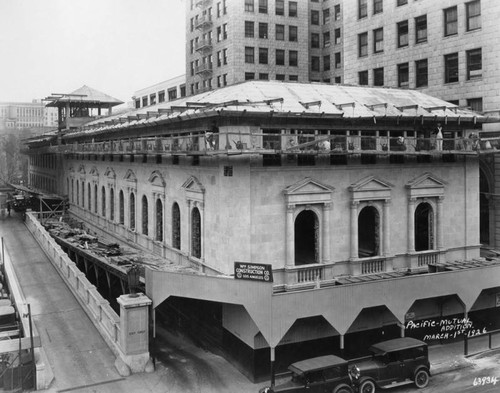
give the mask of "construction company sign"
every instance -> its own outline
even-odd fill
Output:
[[[239,279],[259,281],[268,282],[273,282],[272,267],[271,265],[265,264],[248,263],[234,262],[234,275],[235,279]]]

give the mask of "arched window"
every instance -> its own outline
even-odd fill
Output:
[[[76,184],[76,204],[79,205],[79,182],[77,179]]]
[[[74,202],[74,179],[71,179],[71,202]]]
[[[430,250],[434,248],[434,219],[432,206],[426,202],[422,202],[416,207],[414,216],[415,230],[415,251],[421,251]]]
[[[135,213],[136,209],[135,204],[135,195],[132,191],[130,194],[129,213],[129,225],[131,230],[134,231],[135,231],[136,223]]]
[[[95,184],[94,189],[94,213],[97,214],[98,212],[98,188],[97,184]]]
[[[197,258],[201,258],[201,216],[199,211],[196,207],[192,210],[191,225],[191,232],[192,252],[192,256]]]
[[[174,203],[172,207],[172,247],[180,250],[181,246],[181,228],[180,211],[178,203]]]
[[[122,190],[120,190],[119,195],[119,223],[123,225],[125,220],[124,217],[124,195]]]
[[[81,204],[84,209],[85,207],[85,183],[82,179],[81,190],[81,195],[82,193],[81,197],[82,199]]]
[[[110,220],[113,221],[114,221],[115,215],[115,205],[114,194],[114,190],[111,186],[110,191]]]
[[[91,185],[92,184],[88,183],[88,201],[87,201],[89,213],[91,211],[92,203],[91,189]]]
[[[142,232],[144,235],[148,235],[148,201],[146,196],[143,196],[142,199]]]
[[[163,205],[161,199],[157,199],[156,202],[156,227],[155,240],[159,241],[163,241]]]
[[[358,218],[358,257],[363,258],[375,256],[379,255],[380,245],[380,218],[378,210],[372,206],[366,206],[360,211]]]
[[[69,196],[70,192],[70,185],[69,178],[67,178],[67,193]],[[32,185],[33,183],[33,181],[35,180],[32,180]],[[34,177],[32,174],[33,178],[34,179]]]
[[[297,215],[295,222],[295,265],[300,265],[318,263],[319,261],[319,222],[318,217],[312,210],[304,210]]]
[[[105,188],[106,187],[102,186],[101,197],[101,215],[104,217],[106,217],[106,193]]]

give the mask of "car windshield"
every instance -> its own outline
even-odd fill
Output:
[[[303,374],[298,374],[294,372],[292,372],[292,381],[296,383],[304,385],[306,382],[306,381]]]

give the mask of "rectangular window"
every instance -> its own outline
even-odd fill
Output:
[[[311,71],[315,72],[319,72],[320,70],[320,58],[316,56],[312,56],[311,59]]]
[[[477,0],[466,3],[466,27],[467,31],[477,30],[481,28],[481,5],[480,0]]]
[[[323,10],[323,23],[324,25],[329,23],[330,19],[330,12],[329,8]]]
[[[254,12],[254,0],[245,0],[245,12]]]
[[[268,37],[268,24],[266,23],[259,23],[259,38],[263,39],[267,39]]]
[[[245,47],[245,63],[249,63],[250,64],[254,63],[254,47]]]
[[[298,75],[289,75],[289,81],[298,81]]]
[[[266,0],[258,0],[259,2],[259,13],[267,14],[268,12],[268,1]]]
[[[175,88],[171,88],[173,89],[168,89],[168,97],[169,101],[174,100],[177,98],[177,89]]]
[[[382,68],[377,68],[373,70],[373,76],[374,86],[383,86],[384,84],[384,69]]]
[[[275,79],[279,81],[285,81],[285,74],[276,74],[276,78]]]
[[[383,13],[383,0],[373,0],[373,14]]]
[[[359,85],[368,85],[368,71],[360,71],[362,72],[358,72],[358,75]]]
[[[341,42],[341,30],[340,28],[336,28],[335,31],[335,44],[340,44]]]
[[[297,17],[298,13],[297,8],[297,2],[295,1],[289,1],[289,17]]]
[[[335,5],[334,10],[334,14],[335,16],[334,15],[335,20],[340,20],[340,5]]]
[[[415,43],[420,43],[427,42],[427,19],[426,15],[423,15],[416,18],[415,19]]]
[[[269,74],[267,73],[259,73],[259,80],[269,80]]]
[[[284,14],[285,5],[284,4],[284,0],[276,0],[275,7],[275,11],[276,15],[279,15],[283,16]]]
[[[398,42],[398,46],[399,48],[408,46],[408,21],[403,21],[398,23],[397,24]]]
[[[319,11],[315,10],[311,10],[311,24],[314,25],[319,25]]]
[[[221,15],[221,2],[218,2],[217,5],[217,17],[218,19]]]
[[[364,33],[358,34],[358,55],[359,57],[363,57],[368,55],[368,33]]]
[[[259,48],[259,64],[268,64],[268,49],[266,48]]]
[[[223,74],[223,86],[227,86],[227,74]]]
[[[276,50],[276,65],[285,65],[285,50],[277,49]]]
[[[222,62],[221,51],[218,51],[217,54],[217,65],[219,68],[222,64]]]
[[[457,29],[457,18],[458,20],[457,13],[457,8],[456,6],[445,9],[443,12],[444,12],[444,35],[447,36],[453,35],[457,34],[458,30]]]
[[[223,64],[226,65],[227,65],[227,58],[228,60],[227,53],[227,49],[223,49]]]
[[[428,61],[427,59],[423,59],[415,62],[415,73],[416,87],[421,87],[428,86]]]
[[[367,17],[368,13],[367,8],[367,0],[358,0],[358,19],[361,19]]]
[[[323,33],[323,46],[326,48],[330,46],[330,32],[328,31]]]
[[[398,64],[398,87],[402,87],[405,88],[409,87],[409,67],[408,63]]]
[[[444,56],[445,68],[445,83],[450,83],[457,82],[459,81],[458,66],[458,53],[455,53],[447,55]]]
[[[161,103],[165,101],[165,93],[164,91],[160,91],[158,94],[158,102]]]
[[[254,36],[254,22],[250,21],[245,21],[245,37],[249,38],[253,38]]]
[[[408,0],[397,0],[397,6],[399,6],[406,5],[408,2]]]
[[[277,24],[276,27],[276,33],[275,31],[276,36],[276,40],[278,40],[283,41],[285,38],[285,26],[283,25]]]
[[[225,23],[225,25],[224,23],[222,27],[223,33],[223,39],[227,39],[228,37],[227,27],[227,23]]]
[[[297,26],[289,26],[289,41],[293,42],[297,42],[298,40],[298,30]]]
[[[467,80],[482,78],[482,52],[481,48],[477,49],[466,51],[467,65]]]
[[[298,52],[294,50],[290,50],[289,53],[289,66],[298,66]]]
[[[336,69],[341,68],[341,54],[340,52],[336,52],[335,55],[335,67]]]
[[[477,112],[482,112],[483,110],[483,105],[482,98],[475,98],[471,99],[467,99],[467,106],[470,107],[471,110]]]
[[[327,55],[323,57],[323,70],[325,71],[329,71],[331,68],[331,64],[330,55]]]
[[[150,97],[150,103],[151,105],[155,105],[156,103],[156,94],[151,94]]]
[[[314,48],[319,48],[320,46],[320,37],[318,33],[311,33],[311,47]]]
[[[383,28],[380,28],[373,31],[374,51],[374,53],[378,53],[383,52],[384,49],[383,44]]]

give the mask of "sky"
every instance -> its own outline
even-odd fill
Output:
[[[130,101],[135,91],[184,74],[185,70],[185,0],[0,0],[0,101],[30,102],[34,99],[42,99],[54,93],[69,93],[86,85],[123,101]]]

